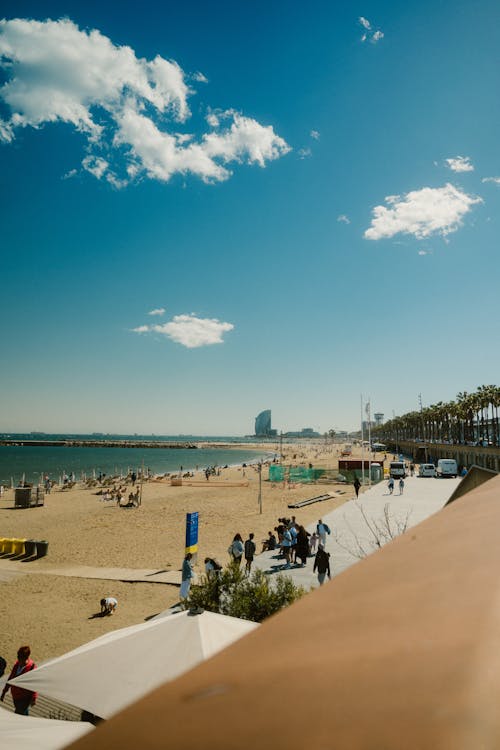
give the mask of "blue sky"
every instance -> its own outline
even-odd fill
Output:
[[[3,2],[4,23],[0,26],[0,147],[2,408],[0,430],[90,431],[219,434],[246,434],[259,410],[271,408],[275,428],[353,429],[358,425],[360,393],[387,417],[417,408],[419,392],[425,406],[498,380],[498,230],[500,203],[498,4],[457,2],[333,3],[172,3],[22,2]]]

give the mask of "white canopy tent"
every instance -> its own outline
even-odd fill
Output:
[[[18,715],[2,708],[0,712],[0,747],[11,748],[17,750],[58,750],[66,747],[84,735],[95,728],[87,722],[76,722],[47,719],[28,716]]]
[[[9,684],[15,684],[76,706],[103,718],[108,718],[160,685],[177,677],[257,627],[256,623],[204,611],[199,614],[184,612],[153,619],[145,623],[113,631],[63,655],[41,665],[36,669],[11,680]]]

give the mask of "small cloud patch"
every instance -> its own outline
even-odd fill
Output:
[[[165,308],[155,308],[148,312],[148,315],[153,316],[160,316],[164,315],[165,311],[166,311]]]
[[[380,41],[384,37],[384,33],[380,30],[375,30],[369,20],[362,16],[358,18],[359,25],[360,24],[364,30],[364,31],[361,37],[361,42],[369,41],[374,44]]]
[[[380,205],[373,208],[371,225],[364,233],[365,239],[374,240],[385,238],[390,238],[398,234],[411,234],[417,239],[424,239],[432,235],[439,234],[445,237],[449,234],[456,231],[462,224],[464,216],[476,205],[483,202],[481,198],[469,195],[449,183],[440,188],[425,187],[419,190],[412,191],[402,196],[396,195],[385,197],[386,206]]]
[[[457,173],[468,172],[474,171],[474,167],[469,157],[458,156],[453,158],[447,158],[445,161],[449,169]]]
[[[200,318],[192,314],[175,315],[170,321],[162,324],[144,325],[131,329],[137,333],[157,333],[188,348],[194,348],[223,343],[223,335],[235,328],[233,324],[216,319]]]

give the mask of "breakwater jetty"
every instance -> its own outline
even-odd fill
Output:
[[[101,448],[130,448],[153,449],[198,449],[197,444],[189,442],[176,442],[160,441],[138,440],[92,440],[86,439],[80,440],[75,438],[64,440],[47,440],[25,439],[0,439],[0,447],[9,446],[52,447],[78,447]]]

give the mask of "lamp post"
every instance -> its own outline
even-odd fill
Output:
[[[258,497],[259,509],[259,513],[262,514],[262,461],[260,461],[258,466],[259,480],[259,490]]]

